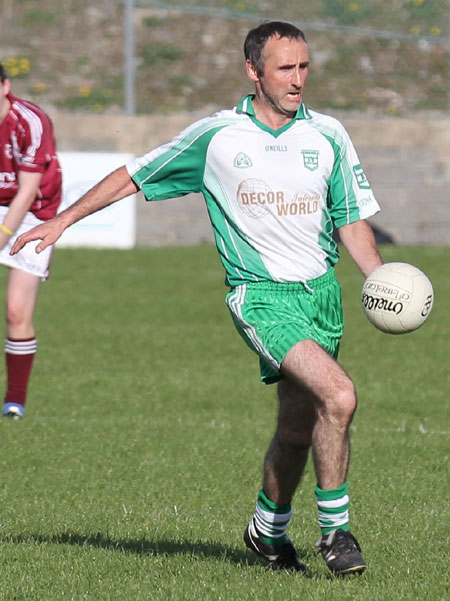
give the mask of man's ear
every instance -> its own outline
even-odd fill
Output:
[[[259,81],[259,75],[257,69],[249,59],[247,59],[246,62],[246,68],[247,74],[251,81],[255,83]]]
[[[6,94],[9,94],[10,92],[10,88],[11,88],[10,84],[10,80],[7,78],[6,78],[3,83],[4,89]]]

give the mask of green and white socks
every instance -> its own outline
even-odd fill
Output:
[[[315,494],[318,507],[318,521],[323,535],[327,534],[334,530],[341,529],[345,531],[349,529],[349,505],[348,484],[346,481],[341,487],[331,490],[323,490],[317,486],[315,488]]]
[[[263,491],[259,491],[254,516],[254,522],[260,537],[265,543],[273,545],[281,545],[288,541],[285,533],[292,515],[291,504],[279,505],[269,500]]]
[[[255,512],[253,519],[259,535],[264,542],[271,545],[281,545],[288,541],[286,531],[292,516],[291,504],[279,505],[269,500],[262,489],[258,495]],[[341,529],[345,531],[349,530],[349,506],[348,483],[346,482],[341,486],[332,490],[323,490],[319,486],[315,486],[315,493],[318,509],[318,522],[323,536],[334,530]]]

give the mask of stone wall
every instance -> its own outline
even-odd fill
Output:
[[[382,212],[370,222],[398,244],[450,245],[450,119],[443,117],[421,117],[416,119],[353,117],[339,115],[355,144],[362,164],[382,207]],[[153,115],[132,117],[120,115],[114,116],[77,115],[58,113],[52,115],[60,151],[81,151],[132,152],[138,156],[168,140],[191,122],[214,112],[206,111],[196,114]],[[194,244],[212,240],[211,229],[202,198],[198,194],[163,202],[145,203],[140,195],[137,205],[137,241],[139,245],[163,245]]]

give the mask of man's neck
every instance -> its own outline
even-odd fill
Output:
[[[3,121],[9,112],[11,105],[11,101],[7,98],[5,98],[0,110],[0,123],[3,122]]]
[[[255,97],[252,104],[255,116],[259,121],[268,127],[273,130],[277,130],[283,127],[295,118],[295,113],[285,114],[278,112],[268,104]]]

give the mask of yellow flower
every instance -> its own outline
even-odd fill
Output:
[[[98,103],[92,105],[92,109],[97,112],[101,112],[103,109],[104,108],[102,104]]]
[[[347,6],[350,12],[355,12],[359,10],[359,5],[355,2],[351,2],[347,4]]]
[[[8,70],[10,78],[11,77],[15,77],[19,75],[20,74],[20,70],[16,67],[10,67]]]
[[[412,0],[414,5],[416,6],[420,6],[424,4],[425,0]]]
[[[441,28],[440,28],[437,26],[433,26],[430,30],[430,32],[432,35],[439,36],[441,33]]]
[[[85,85],[81,85],[83,86],[80,86],[79,91],[80,96],[85,97],[87,97],[91,95],[92,91],[90,87]]]
[[[409,30],[412,35],[419,35],[421,31],[421,29],[420,27],[416,25],[417,26],[412,26]]]
[[[28,72],[30,69],[30,61],[26,58],[21,58],[19,61],[19,66],[21,70],[26,71]]]
[[[10,57],[5,60],[4,64],[7,70],[11,69],[15,67],[17,63],[17,59],[14,57]]]
[[[43,82],[37,82],[34,86],[34,91],[38,93],[42,93],[43,92],[47,89],[47,85]]]

